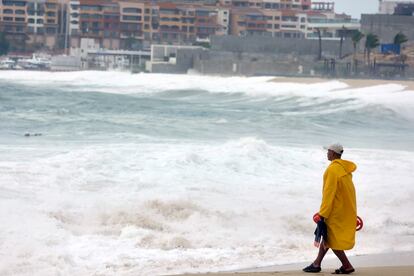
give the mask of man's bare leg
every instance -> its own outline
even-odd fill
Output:
[[[323,243],[322,243],[319,248],[318,256],[317,257],[313,263],[314,266],[317,267],[321,267],[321,264],[323,259],[327,252],[328,252],[329,248],[326,248]]]
[[[342,250],[333,250],[334,253],[338,258],[341,261],[343,269],[347,271],[352,270],[353,268],[353,267],[349,261],[344,251]]]

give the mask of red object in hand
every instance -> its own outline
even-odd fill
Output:
[[[363,220],[358,216],[357,215],[356,230],[357,231],[358,231],[362,229],[363,227]]]
[[[318,223],[321,219],[320,215],[318,214],[320,213],[316,213],[315,215],[314,213],[313,219],[315,223]]]

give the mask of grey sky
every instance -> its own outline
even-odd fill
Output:
[[[376,13],[378,12],[379,2],[378,0],[334,0],[335,4],[335,9],[337,13],[340,13],[345,12],[346,14],[350,14],[354,18],[360,18],[360,14],[363,13]],[[330,2],[328,1],[324,0],[326,1],[324,2]],[[318,0],[314,0],[315,2]]]

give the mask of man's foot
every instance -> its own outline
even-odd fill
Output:
[[[313,262],[312,264],[308,266],[303,269],[304,272],[313,273],[317,273],[321,271],[321,267],[318,267],[314,266]]]
[[[341,266],[340,268],[335,270],[332,274],[350,274],[356,271],[355,270],[354,268],[346,269],[345,268]]]

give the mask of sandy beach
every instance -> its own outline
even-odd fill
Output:
[[[376,254],[353,256],[349,258],[356,270],[352,275],[379,276],[414,276],[414,252],[394,252],[396,253]],[[261,276],[284,275],[289,275],[293,276],[300,275],[331,275],[340,265],[339,261],[330,252],[324,261],[322,267],[322,271],[316,274],[310,273],[305,273],[300,270],[309,263],[298,263],[265,267],[254,268],[237,271],[191,274],[184,274],[180,276],[227,276],[231,275],[244,276]]]
[[[414,81],[404,80],[387,80],[365,79],[338,79],[316,78],[311,78],[289,77],[277,77],[272,80],[273,82],[288,83],[294,83],[311,84],[323,82],[334,81],[339,81],[347,84],[351,88],[361,88],[389,84],[398,84],[406,87],[405,90],[414,91]]]
[[[414,266],[401,266],[397,267],[387,267],[365,268],[361,268],[351,275],[379,276],[390,276],[388,275],[397,276],[410,276],[414,275]],[[299,271],[287,271],[283,272],[269,272],[247,273],[231,273],[233,274],[226,273],[222,273],[214,274],[216,273],[206,274],[188,274],[184,276],[203,276],[201,275],[210,276],[227,276],[231,275],[244,276],[271,276],[275,275],[279,276],[284,275],[294,276],[312,275],[321,275],[325,276],[327,275],[331,275],[332,271],[327,271],[319,273],[306,273]]]

